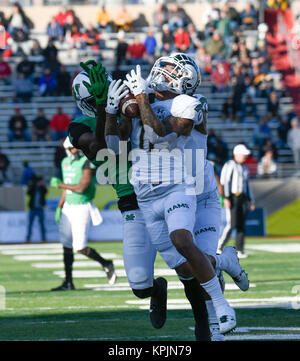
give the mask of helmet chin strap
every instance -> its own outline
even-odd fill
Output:
[[[78,160],[83,154],[81,150],[76,152],[77,153],[73,153],[68,149],[66,149],[66,153],[68,157],[72,160]]]

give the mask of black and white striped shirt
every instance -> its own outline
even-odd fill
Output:
[[[253,200],[253,196],[251,188],[249,181],[249,171],[246,165],[237,163],[233,160],[228,160],[224,165],[222,169],[221,174],[220,180],[221,184],[224,188],[224,197],[229,198],[231,194],[238,195],[244,194],[251,201]]]

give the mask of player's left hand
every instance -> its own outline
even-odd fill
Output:
[[[140,65],[137,65],[136,70],[132,69],[131,72],[126,75],[126,80],[124,80],[124,84],[128,87],[135,97],[136,96],[140,94],[146,94],[147,92],[148,86],[148,82],[144,79],[142,78],[141,73],[141,69]]]
[[[110,85],[108,91],[107,105],[105,109],[106,113],[112,114],[116,114],[118,112],[120,100],[129,93],[129,90],[124,83],[122,84],[121,85],[122,81],[121,79],[117,80],[113,80]]]
[[[56,177],[52,177],[50,180],[50,184],[49,182],[50,187],[57,188],[58,188],[58,185],[62,182],[61,179],[60,179]]]
[[[55,220],[57,224],[59,224],[61,219],[62,212],[62,208],[61,207],[57,207],[56,209],[55,216]]]
[[[251,212],[255,210],[256,208],[255,204],[256,203],[252,202],[251,201],[250,206],[249,208]]]
[[[98,64],[92,60],[85,63],[81,63],[82,68],[86,68],[88,71],[90,82],[89,84],[83,80],[83,85],[86,87],[90,94],[94,96],[97,105],[106,105],[107,100],[107,96],[109,84],[108,77],[105,67],[100,63]]]

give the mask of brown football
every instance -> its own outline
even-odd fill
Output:
[[[132,118],[139,117],[139,107],[134,95],[131,93],[130,93],[121,99],[119,106],[120,106],[120,110],[122,114],[129,118]]]

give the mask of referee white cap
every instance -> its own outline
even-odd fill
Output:
[[[235,146],[233,150],[233,154],[236,155],[238,154],[243,155],[248,155],[252,152],[243,144],[239,144]]]

